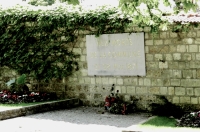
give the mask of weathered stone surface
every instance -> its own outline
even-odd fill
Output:
[[[149,93],[152,94],[158,94],[156,95],[160,94],[160,88],[158,87],[149,87],[151,88],[147,88],[149,89]]]
[[[175,87],[175,95],[185,95],[185,88],[179,87]]]
[[[147,94],[147,87],[136,87],[136,94]]]
[[[180,103],[186,104],[190,104],[191,102],[190,101],[190,97],[180,97]]]
[[[194,91],[193,88],[186,88],[186,94],[192,96],[194,95]]]
[[[168,87],[168,95],[174,95],[175,93],[174,87]]]
[[[167,95],[168,89],[167,91],[167,87],[160,87],[160,94],[163,95]]]
[[[198,104],[198,98],[196,97],[191,97],[191,104]]]
[[[177,96],[173,97],[173,101],[172,99],[173,103],[180,103],[179,97],[175,97]]]
[[[180,79],[172,79],[170,80],[171,82],[171,86],[180,86]]]
[[[135,94],[136,93],[136,89],[135,86],[127,86],[127,94]]]

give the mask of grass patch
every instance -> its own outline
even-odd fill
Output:
[[[161,117],[159,116],[154,118],[153,118],[142,124],[142,126],[148,126],[163,127],[176,127],[176,120],[172,118],[165,117]]]
[[[176,127],[176,120],[171,118],[159,116],[156,117],[151,119],[138,126],[139,130],[143,131],[154,132],[198,132],[200,131],[199,128],[183,127]]]
[[[0,104],[0,108],[7,107],[7,108],[10,107],[24,107],[34,105],[45,103],[49,102],[62,101],[60,100],[53,100],[51,101],[36,102],[26,103],[14,104]]]

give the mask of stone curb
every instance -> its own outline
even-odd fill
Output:
[[[61,109],[72,108],[78,106],[79,106],[80,102],[79,104],[79,99],[74,98],[72,99],[61,100],[59,101],[47,102],[40,104],[28,106],[20,108],[12,109],[10,110],[0,111],[0,120],[4,120],[6,119],[18,117],[23,116],[39,113],[49,111],[57,110]]]

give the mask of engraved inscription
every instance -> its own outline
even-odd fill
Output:
[[[87,35],[86,37],[87,55],[88,71],[88,75],[129,75],[127,76],[136,75],[145,76],[146,74],[145,66],[144,45],[144,33],[133,33],[131,34],[125,33],[121,34],[105,34],[98,36],[100,37],[96,37],[93,35]]]

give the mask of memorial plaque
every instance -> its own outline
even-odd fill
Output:
[[[87,35],[86,37],[87,55],[88,71],[88,75],[103,75],[107,76],[108,75],[113,76],[117,75],[126,76],[146,76],[145,63],[144,41],[144,33],[124,33],[122,34],[105,34],[98,36],[100,37],[95,37],[95,35]]]

